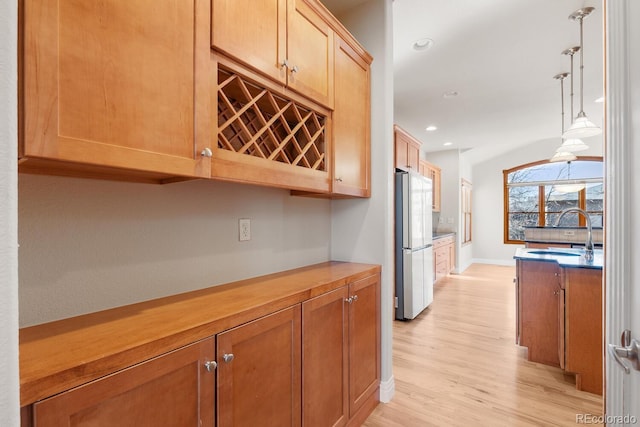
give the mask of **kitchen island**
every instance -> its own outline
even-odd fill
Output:
[[[515,253],[516,265],[516,343],[528,349],[528,360],[561,368],[576,375],[576,388],[597,394],[602,394],[603,380],[602,286],[603,251],[595,249],[593,260],[586,261],[583,249],[554,248],[544,249],[520,248]]]

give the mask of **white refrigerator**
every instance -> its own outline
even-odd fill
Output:
[[[396,320],[413,319],[433,302],[433,277],[432,216],[432,180],[412,171],[408,172],[397,169],[395,176],[395,256]]]

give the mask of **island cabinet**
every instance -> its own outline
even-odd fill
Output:
[[[25,328],[20,331],[21,421],[23,427],[82,426],[240,426],[360,425],[379,402],[380,362],[380,266],[335,262],[328,262],[288,271]]]
[[[563,324],[564,312],[560,312],[560,268],[556,262],[540,261],[528,261],[517,260],[516,264],[518,293],[517,291],[518,329],[519,346],[528,347],[528,360],[554,366],[560,367],[559,347],[561,335],[560,330]]]
[[[603,394],[603,354],[602,299],[602,270],[583,268],[562,268],[562,274],[565,299],[564,303],[566,320],[564,345],[563,346],[565,360],[564,369],[576,374],[576,388],[598,394]]]
[[[270,0],[257,2],[250,0],[211,0],[212,8],[211,43],[212,47],[240,61],[250,67],[301,94],[329,108],[333,108],[333,65],[334,33],[329,25],[312,6],[318,7],[316,3],[303,0]]]
[[[19,172],[26,172],[159,182],[178,177],[209,177],[210,122],[210,104],[198,95],[208,93],[209,21],[210,6],[208,0],[190,0],[171,2],[106,0],[100,2],[24,0],[22,6],[20,71]]]
[[[394,163],[396,168],[406,170],[413,170],[417,173],[419,173],[419,166],[421,142],[416,139],[404,130],[398,126],[394,124],[394,142],[395,152]]]

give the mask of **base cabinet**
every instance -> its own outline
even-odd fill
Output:
[[[214,425],[215,372],[207,370],[205,363],[214,360],[214,339],[210,338],[164,355],[55,396],[33,404],[33,425],[39,427],[49,427],[70,426],[78,427],[101,426],[145,427],[167,426],[174,427],[194,427]]]
[[[560,317],[558,300],[560,292],[560,269],[557,263],[541,261],[523,261],[517,260],[517,271],[519,291],[518,299],[519,317],[520,345],[528,348],[528,360],[554,366],[560,367],[558,348],[559,342]]]
[[[455,236],[447,236],[434,240],[433,244],[434,256],[434,275],[436,281],[448,275],[455,267]]]
[[[222,333],[217,335],[218,389],[218,427],[243,426],[251,427],[259,425],[272,426],[300,426],[300,363],[300,304]]]
[[[30,340],[25,338],[23,357],[37,354],[54,365],[54,352],[68,370],[43,377],[34,393],[53,384],[57,387],[39,396],[21,400],[21,427],[96,426],[155,427],[246,426],[360,426],[379,402],[380,366],[380,269],[354,267],[352,275],[346,276],[339,270],[350,269],[348,263],[332,263],[298,269],[261,279],[252,279],[207,290],[141,303],[145,308],[127,306],[38,326],[23,333],[49,337],[39,351],[30,347]],[[93,364],[99,365],[101,377],[66,387],[61,385],[91,370]],[[154,357],[159,346],[177,340],[187,345]],[[118,360],[133,347],[135,354],[125,366],[103,355],[113,353]],[[101,359],[91,358],[96,346],[82,347],[88,336],[100,345]],[[162,331],[168,327],[186,331],[187,336],[169,335]],[[123,328],[130,333],[125,337],[126,350],[117,342]],[[23,363],[22,375],[33,371],[31,365]],[[148,348],[137,340],[138,335],[151,342]],[[213,325],[207,322],[211,312],[218,318]],[[176,312],[184,313],[188,320],[176,319]],[[292,289],[303,292],[292,298]],[[64,348],[74,348],[74,352],[64,353]],[[78,340],[68,337],[78,332]]]
[[[315,426],[330,426],[359,425],[369,414],[369,405],[377,403],[380,377],[379,296],[379,276],[371,276],[303,303],[303,423],[304,427]]]

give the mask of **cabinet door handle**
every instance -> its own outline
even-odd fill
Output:
[[[224,354],[223,357],[224,362],[228,363],[232,361],[234,358],[234,354],[230,353],[231,354]]]
[[[208,148],[204,148],[201,153],[201,156],[206,157],[212,157],[212,151],[211,149],[207,147]]]
[[[214,372],[217,367],[217,362],[215,361],[206,361],[204,364],[205,369],[209,372]]]
[[[334,179],[336,180],[334,181],[341,182],[344,180],[340,177]]]

